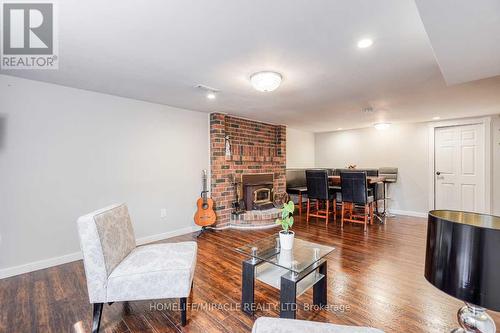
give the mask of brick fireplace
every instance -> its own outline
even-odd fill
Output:
[[[219,113],[211,113],[210,118],[211,172],[211,194],[214,201],[217,217],[217,226],[254,227],[261,227],[274,224],[274,220],[277,215],[277,210],[273,208],[266,199],[272,200],[272,194],[285,192],[286,188],[285,174],[286,160],[286,127],[281,125],[274,125],[240,118]],[[247,211],[239,215],[233,214],[238,190],[241,206]]]

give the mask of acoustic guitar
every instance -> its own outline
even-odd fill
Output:
[[[200,196],[197,201],[197,210],[194,216],[194,220],[197,225],[204,227],[206,227],[214,224],[216,220],[216,216],[215,212],[213,208],[214,202],[212,198],[208,198],[207,183],[207,171],[203,169],[203,190]]]

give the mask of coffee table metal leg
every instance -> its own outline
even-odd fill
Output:
[[[282,275],[281,280],[280,303],[280,317],[283,318],[296,319],[296,310],[297,306],[296,301],[296,291],[297,281],[289,279]]]
[[[323,306],[327,304],[327,262],[325,261],[318,269],[318,273],[324,275],[324,277],[315,284],[313,288],[313,301],[314,305],[316,305]]]
[[[254,312],[254,297],[255,275],[255,269],[256,263],[251,259],[249,260],[243,261],[242,266],[242,311],[252,316]]]

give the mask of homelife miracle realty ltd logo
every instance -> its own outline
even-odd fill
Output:
[[[55,4],[50,2],[30,2],[11,1],[7,2],[1,2],[1,20],[2,34],[0,64],[1,69],[58,69],[58,39],[55,10]]]

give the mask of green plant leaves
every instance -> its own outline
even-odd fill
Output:
[[[288,202],[288,203],[284,205],[281,211],[281,219],[276,219],[276,224],[281,224],[282,228],[285,232],[288,232],[288,229],[292,227],[294,222],[293,213],[295,209],[295,205],[292,200]]]

